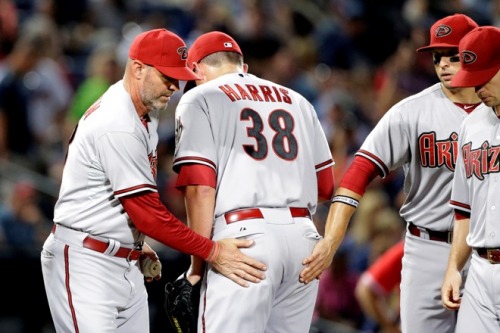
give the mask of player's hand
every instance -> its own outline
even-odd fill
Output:
[[[144,242],[141,255],[139,259],[141,270],[143,266],[143,265],[147,259],[146,258],[150,259],[154,262],[158,261],[159,263],[159,258],[157,254],[149,245]],[[161,268],[156,276],[151,277],[145,276],[146,283],[147,282],[151,282],[154,280],[160,280],[161,278]]]
[[[264,272],[267,269],[265,265],[257,260],[242,253],[238,248],[247,248],[253,245],[254,241],[250,240],[234,239],[225,239],[217,241],[220,248],[218,256],[210,262],[213,268],[236,283],[244,287],[248,287],[249,286],[248,282],[257,283],[266,278]]]
[[[310,282],[319,277],[324,270],[331,265],[333,259],[334,253],[332,242],[326,239],[321,239],[315,246],[311,255],[305,259],[301,262],[306,266],[301,272],[299,277],[299,281],[306,284]]]
[[[444,280],[441,289],[441,297],[442,303],[446,309],[451,310],[458,310],[460,306],[461,300],[460,291],[460,287],[462,283],[462,277],[460,273],[456,270],[447,269]]]

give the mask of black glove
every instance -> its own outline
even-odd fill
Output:
[[[173,282],[168,282],[165,286],[165,294],[164,309],[171,324],[177,333],[196,333],[197,329],[197,317],[199,297],[199,286],[202,283],[197,283],[195,287],[186,279],[185,274],[184,274]]]

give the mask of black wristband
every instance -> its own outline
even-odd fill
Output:
[[[332,203],[336,202],[340,202],[351,206],[355,208],[357,208],[359,204],[359,201],[353,198],[346,196],[341,195],[337,195],[333,197],[331,201]]]

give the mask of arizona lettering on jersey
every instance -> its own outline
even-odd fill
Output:
[[[439,82],[419,93],[404,99],[388,110],[369,135],[356,155],[364,157],[373,162],[379,169],[384,177],[391,171],[402,167],[405,174],[404,190],[406,195],[406,199],[400,210],[401,216],[407,221],[411,221],[419,226],[434,230],[451,230],[453,222],[453,211],[448,207],[451,189],[451,183],[460,151],[459,138],[459,130],[462,122],[469,114],[447,98],[444,94]],[[473,113],[486,107],[482,103]]]
[[[422,167],[428,167],[432,168],[444,166],[448,168],[450,171],[454,171],[458,147],[457,141],[459,136],[456,132],[452,132],[448,139],[440,141],[436,139],[436,132],[429,132],[427,133],[422,133],[419,137],[418,141],[420,150],[420,158]]]
[[[462,152],[464,161],[465,173],[467,178],[474,176],[480,180],[484,180],[484,175],[492,173],[498,173],[500,170],[499,158],[500,146],[490,146],[489,142],[485,141],[478,149],[471,149],[473,144],[469,142],[462,147]]]
[[[476,110],[467,117],[460,130],[458,144],[460,153],[457,158],[455,174],[453,180],[452,192],[449,204],[452,208],[470,213],[470,231],[467,237],[467,244],[472,247],[497,247],[500,242],[500,226],[498,222],[500,217],[500,211],[494,201],[498,196],[498,191],[500,183],[500,132],[499,128],[500,120],[496,115],[492,108],[485,107]]]

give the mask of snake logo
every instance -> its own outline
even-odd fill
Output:
[[[177,50],[177,52],[181,57],[182,60],[187,60],[188,56],[188,51],[187,47],[183,46],[184,47],[179,47]]]
[[[449,35],[452,31],[451,27],[447,25],[440,25],[435,29],[435,33],[436,37],[443,37]]]
[[[474,52],[466,50],[463,50],[461,54],[463,63],[466,64],[470,64],[476,61],[477,57],[477,56]]]

